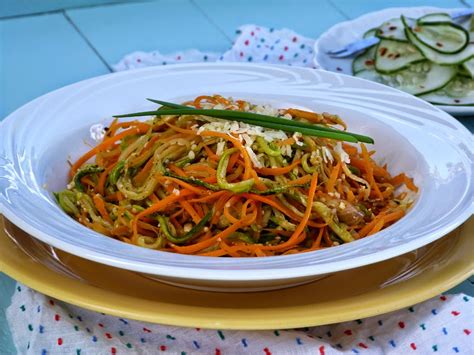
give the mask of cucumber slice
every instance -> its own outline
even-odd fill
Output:
[[[454,54],[445,54],[433,49],[422,42],[414,35],[413,31],[409,25],[405,21],[405,30],[408,40],[420,50],[425,57],[427,59],[437,64],[446,64],[444,65],[460,64],[474,56],[474,44],[468,44],[461,52]],[[402,19],[404,18],[402,15]]]
[[[460,66],[459,64],[457,75],[467,77],[469,77],[470,79],[471,75],[470,74],[464,66],[462,63]]]
[[[353,74],[355,74],[363,70],[370,70],[374,69],[375,59],[375,54],[377,46],[373,46],[369,48],[366,51],[361,54],[360,54],[353,60],[352,65],[352,70]]]
[[[374,37],[377,31],[377,28],[373,28],[371,29],[370,29],[363,34],[363,38],[365,39],[366,38]]]
[[[455,66],[443,66],[425,61],[418,63],[412,64],[407,68],[392,74],[383,74],[379,73],[374,70],[365,70],[355,74],[355,76],[390,86],[415,95],[419,95],[437,90],[444,86],[456,75],[457,69]]]
[[[446,13],[432,13],[423,16],[418,19],[417,22],[419,25],[432,23],[435,22],[447,22],[451,23],[452,19],[450,15]]]
[[[438,52],[448,54],[452,54],[460,52],[468,45],[469,39],[469,33],[462,27],[453,23],[433,22],[432,23],[423,25],[417,25],[412,28],[412,32],[417,38],[420,41],[425,45]]]
[[[472,58],[468,60],[464,62],[463,62],[461,66],[464,70],[462,73],[462,74],[466,73],[472,78],[474,78],[474,58]],[[466,76],[465,74],[464,76]]]
[[[474,80],[464,77],[456,76],[453,80],[446,85],[443,89],[447,96],[455,98],[461,98],[466,96],[470,92],[474,90]]]
[[[391,73],[403,69],[413,63],[424,60],[424,57],[418,49],[410,43],[390,40],[382,39],[377,46],[375,57],[375,68],[378,72],[385,73]]]
[[[377,30],[376,36],[382,39],[388,39],[398,41],[406,42],[407,38],[404,31],[404,26],[402,20],[399,18],[393,18],[383,23]]]
[[[431,93],[426,94],[419,97],[422,98],[430,102],[435,104],[446,105],[474,105],[474,80],[470,78],[463,77],[458,75],[450,82],[444,87]]]

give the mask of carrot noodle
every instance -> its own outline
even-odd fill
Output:
[[[256,171],[261,174],[266,176],[273,175],[280,175],[285,174],[290,172],[296,167],[300,164],[301,160],[298,160],[285,167],[279,168],[257,168]]]
[[[373,236],[404,217],[415,199],[418,188],[411,177],[402,172],[392,177],[389,166],[377,164],[374,148],[369,151],[364,144],[340,143],[327,138],[304,136],[304,144],[292,133],[261,128],[254,135],[253,126],[235,122],[225,128],[218,128],[229,121],[197,115],[171,116],[145,121],[113,121],[106,131],[103,140],[70,165],[68,188],[57,193],[58,203],[72,217],[89,228],[125,243],[178,254],[212,257],[264,257],[317,251],[344,243],[343,239],[358,239]],[[202,95],[184,104],[198,108],[261,112],[253,104],[216,95]],[[291,115],[294,120],[316,123],[329,128],[346,125],[338,116],[292,108],[278,111],[278,116]],[[240,128],[232,132],[231,126]]]
[[[118,141],[130,135],[135,134],[141,133],[141,130],[138,128],[132,128],[128,130],[123,132],[122,132],[116,136],[111,137],[107,139],[99,145],[89,151],[76,161],[71,167],[69,176],[72,177],[76,172],[80,166],[81,166],[91,158],[99,152],[105,150],[113,144]]]
[[[391,183],[396,187],[400,186],[401,184],[405,184],[409,189],[415,192],[418,192],[418,190],[417,186],[413,183],[413,179],[412,179],[408,177],[403,173],[400,174],[396,176],[391,179]]]
[[[173,125],[168,122],[166,122],[166,125],[173,129],[175,131],[185,134],[192,135],[196,135],[196,131],[190,129],[186,129]]]
[[[332,169],[330,177],[328,181],[327,182],[327,191],[332,193],[333,191],[334,193],[334,186],[335,188],[337,178],[338,178],[341,165],[341,164],[339,161],[336,166]]]
[[[363,159],[364,159],[365,168],[367,172],[368,180],[376,194],[378,198],[383,199],[383,196],[375,180],[373,173],[373,163],[370,158],[366,148],[364,144],[362,142],[361,146]]]

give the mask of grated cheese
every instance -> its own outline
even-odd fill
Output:
[[[103,124],[95,124],[90,127],[90,135],[93,140],[97,142],[103,141],[102,140],[106,133],[105,128]]]
[[[350,164],[350,158],[348,154],[343,150],[341,142],[337,142],[336,146],[335,146],[334,150],[339,156],[341,161],[342,161],[347,164]]]

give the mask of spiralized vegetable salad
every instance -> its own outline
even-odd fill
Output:
[[[116,119],[104,129],[102,141],[71,165],[69,184],[65,190],[55,193],[56,199],[63,210],[80,223],[111,238],[146,248],[191,255],[241,257],[283,255],[328,248],[369,236],[393,224],[405,215],[416,197],[417,187],[406,174],[391,175],[386,165],[380,166],[373,158],[374,151],[364,143],[350,143],[322,136],[293,132],[280,123],[278,129],[196,113],[192,110],[221,110],[269,116],[318,127],[326,132],[347,129],[344,121],[336,114],[311,112],[293,108],[279,109],[215,95],[198,97],[194,100],[173,106],[190,109],[184,114],[170,114],[161,107],[155,116],[146,121]]]

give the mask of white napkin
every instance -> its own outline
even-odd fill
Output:
[[[117,64],[113,66],[114,70],[119,71],[158,65],[164,65],[182,63],[205,62],[213,62],[217,61],[230,62],[252,62],[276,64],[283,64],[308,67],[316,67],[313,61],[313,49],[315,40],[307,38],[298,34],[291,30],[287,29],[276,30],[254,25],[245,25],[236,30],[237,36],[232,47],[227,51],[221,55],[216,53],[193,50],[182,51],[168,55],[163,55],[158,51],[148,52],[134,52],[126,56]]]

